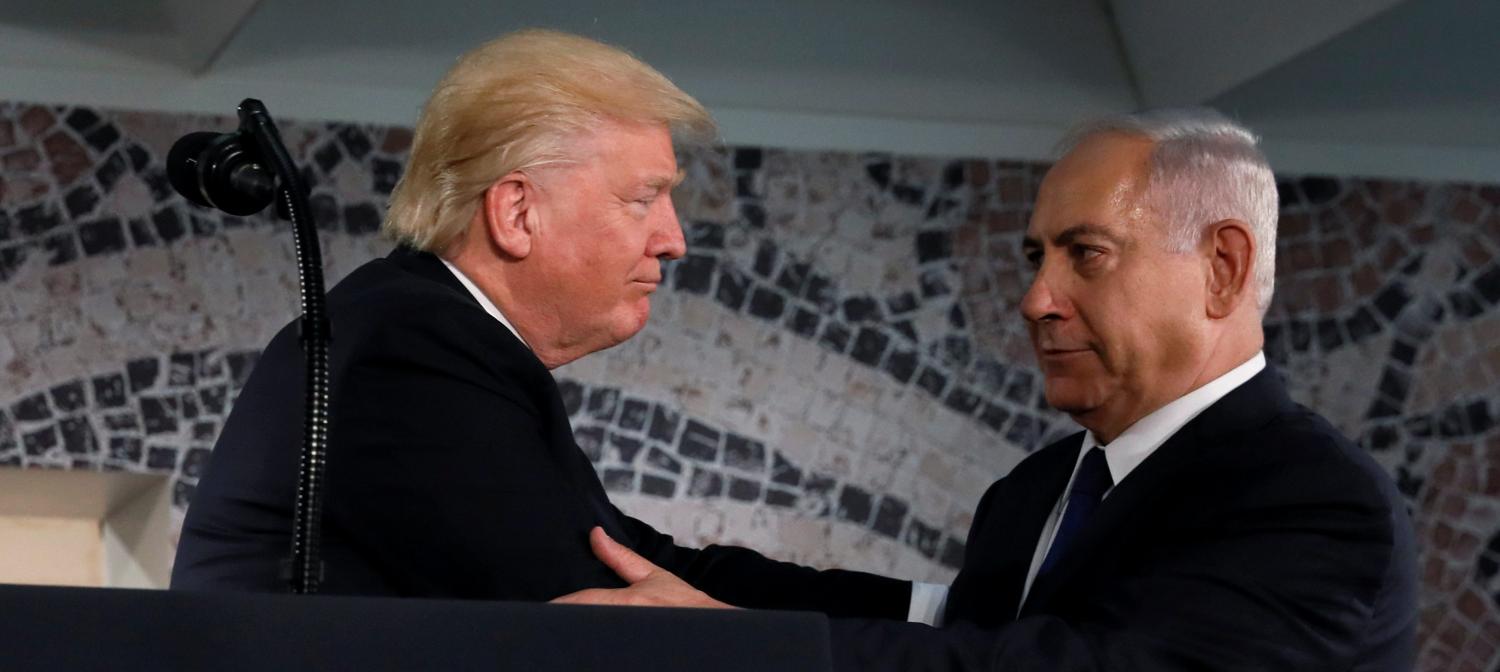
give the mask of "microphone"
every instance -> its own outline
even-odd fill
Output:
[[[262,158],[254,142],[243,129],[230,133],[196,132],[183,136],[170,149],[167,160],[167,172],[170,183],[179,194],[201,206],[215,208],[236,216],[247,216],[261,211],[275,199],[276,179]]]

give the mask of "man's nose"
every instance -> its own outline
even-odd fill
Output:
[[[685,237],[671,199],[667,196],[663,213],[659,217],[656,229],[649,244],[648,255],[656,257],[670,259],[678,259],[685,255],[686,251]]]
[[[1062,303],[1055,292],[1049,277],[1043,268],[1036,272],[1028,289],[1020,303],[1020,310],[1024,319],[1030,322],[1038,322],[1050,318],[1060,318],[1064,316]]]

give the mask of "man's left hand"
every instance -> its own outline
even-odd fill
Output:
[[[630,585],[620,589],[586,589],[554,599],[551,603],[629,606],[711,608],[735,608],[710,597],[671,573],[660,568],[628,548],[614,541],[598,526],[590,531],[590,545],[595,555]]]

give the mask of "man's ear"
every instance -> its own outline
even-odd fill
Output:
[[[1208,266],[1205,313],[1212,319],[1221,319],[1232,315],[1243,301],[1254,300],[1252,278],[1256,244],[1248,225],[1241,220],[1229,219],[1212,224],[1205,233],[1202,244]]]
[[[485,190],[481,213],[487,235],[491,243],[505,254],[516,259],[524,259],[530,254],[537,229],[536,222],[537,213],[536,208],[538,195],[535,183],[524,173],[516,171],[502,177]]]

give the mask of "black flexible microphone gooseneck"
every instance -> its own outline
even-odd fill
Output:
[[[167,163],[168,178],[175,190],[191,202],[241,217],[259,212],[275,200],[278,214],[291,222],[297,259],[302,314],[299,327],[306,365],[304,433],[299,465],[290,558],[283,568],[283,578],[289,581],[292,593],[316,594],[324,577],[320,549],[323,485],[327,462],[330,419],[329,323],[325,310],[325,295],[320,247],[305,187],[268,111],[260,101],[248,97],[238,105],[239,128],[233,133],[195,132],[180,138],[170,150]]]

